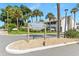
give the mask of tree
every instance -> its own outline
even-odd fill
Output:
[[[29,19],[30,16],[29,15],[32,11],[31,12],[31,8],[30,10],[27,6],[24,5],[21,5],[20,7],[22,12],[23,12],[22,17],[24,21],[25,27],[26,25],[26,20]]]
[[[67,13],[68,9],[63,10],[65,11],[65,21],[64,32],[64,39],[65,37],[66,28],[67,24],[66,26],[67,20]],[[67,29],[68,29],[68,28],[67,27]]]
[[[30,15],[32,19],[32,14],[30,14],[31,12],[31,10],[27,7],[23,5],[20,6],[20,7],[23,13],[23,17],[25,25],[26,27],[26,19],[29,19]],[[29,26],[28,21],[27,24],[28,36],[27,35],[28,38],[26,39],[29,39]]]
[[[29,17],[29,13],[32,11],[26,6],[22,5],[19,7],[15,5],[16,6],[11,6],[10,5],[6,6],[4,9],[0,9],[1,11],[0,19],[5,22],[5,24],[13,23],[16,24],[17,29],[18,29],[20,24],[23,24],[19,22],[21,21],[25,23],[26,23],[26,21]]]
[[[5,10],[1,8],[0,10],[1,12],[0,16],[0,20],[4,22],[5,24],[4,23],[4,28],[7,29],[6,24],[6,19],[5,21],[6,17],[6,13]]]
[[[15,13],[14,14],[14,19],[15,17],[17,24],[16,22],[17,26],[17,31],[19,28],[19,18],[23,17],[22,16],[22,11],[21,10],[18,6],[14,6]]]
[[[9,5],[7,6],[3,9],[0,9],[2,11],[1,14],[1,20],[5,22],[5,29],[8,29],[7,26],[11,21],[10,16],[12,8],[12,7],[13,6]]]
[[[75,21],[76,17],[76,12],[79,10],[77,8],[73,8],[71,11],[72,14],[73,12],[74,16],[74,28],[72,29],[75,29],[75,25],[76,19]]]
[[[72,20],[71,22],[71,16],[68,16],[67,19],[68,30],[70,30],[72,27],[72,22],[71,24]]]
[[[30,16],[23,15],[23,19],[22,17],[24,24],[24,26],[27,27],[27,23],[26,23]]]
[[[39,13],[40,20],[42,20],[41,17],[43,16],[43,12],[41,10]]]
[[[34,15],[32,11],[29,13],[29,15],[31,18],[31,19],[33,23],[33,19]]]
[[[38,9],[35,9],[33,12],[33,14],[36,18],[36,23],[38,20],[37,16],[38,17],[40,13],[40,11]]]
[[[0,16],[0,20],[4,22],[5,22],[6,17],[6,13],[4,9],[0,9],[1,12]]]
[[[10,15],[11,15],[13,11],[12,12],[12,7],[13,6],[9,5],[5,8],[6,16],[7,14],[7,19],[6,20],[8,25],[8,22],[12,21],[10,19]]]
[[[23,13],[23,15],[27,15],[31,12],[31,8],[30,10],[27,6],[24,5],[21,5],[20,7]]]
[[[55,17],[52,13],[48,13],[46,16],[46,19],[49,19],[49,23],[50,33],[51,31],[51,20],[54,20],[55,18]]]

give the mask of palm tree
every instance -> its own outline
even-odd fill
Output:
[[[11,19],[10,15],[11,17],[12,7],[13,6],[9,5],[3,9],[0,9],[1,11],[1,17],[2,19],[1,20],[5,22],[5,29],[8,29],[7,26],[8,28],[8,25],[11,21],[10,17]]]
[[[65,11],[65,21],[64,32],[64,37],[65,39],[65,34],[66,28],[67,24],[66,26],[67,20],[67,13],[68,9],[63,10]]]
[[[10,17],[10,13],[12,9],[12,6],[10,5],[8,5],[5,9],[7,19],[5,20],[6,22],[7,28],[8,30],[8,23],[11,21],[9,17]]]
[[[40,13],[40,11],[38,9],[35,9],[33,12],[33,14],[36,18],[36,23],[38,20],[37,16],[38,17]]]
[[[30,10],[27,6],[24,5],[21,5],[20,7],[23,13],[23,15],[27,15],[31,12],[31,8]]]
[[[60,36],[60,3],[57,3],[57,13],[58,23],[58,27],[57,38],[61,37]]]
[[[23,17],[25,24],[26,27],[26,19],[29,19],[30,15],[32,19],[33,14],[32,16],[31,12],[32,12],[27,6],[21,5],[20,7],[23,13]],[[29,24],[27,22],[27,26],[28,34],[27,39],[29,39]]]
[[[26,23],[29,18],[29,16],[23,15],[23,19],[22,17],[24,24],[24,26],[27,27],[27,23]]]
[[[43,12],[41,10],[39,14],[40,20],[42,20],[41,17],[43,16]]]
[[[14,16],[16,19],[17,21],[16,25],[17,23],[17,31],[19,28],[19,19],[22,15],[22,11],[21,10],[18,6],[14,6],[15,13]]]
[[[72,29],[75,29],[75,25],[76,19],[75,21],[76,17],[76,12],[79,10],[77,8],[73,8],[71,11],[72,14],[73,12],[74,16],[74,28]]]
[[[0,20],[4,22],[5,23],[4,27],[5,25],[5,29],[7,29],[6,24],[6,14],[5,9],[0,9],[1,11],[1,15]]]
[[[22,5],[20,6],[22,13],[23,11],[23,15],[22,16],[24,17],[22,17],[24,20],[25,27],[26,25],[26,20],[29,19],[30,16],[29,16],[32,11],[30,11],[32,10],[27,7],[28,6]]]
[[[72,28],[71,25],[72,27],[71,20],[71,16],[68,16],[67,19],[68,30]]]
[[[34,18],[33,12],[30,12],[29,15],[31,18],[33,24],[33,16]]]
[[[46,19],[49,19],[49,23],[50,31],[51,33],[51,25],[50,27],[51,23],[52,22],[50,21],[55,19],[55,17],[52,13],[48,13],[46,16]]]

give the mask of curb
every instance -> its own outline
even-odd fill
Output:
[[[29,49],[25,50],[18,50],[10,49],[9,46],[11,45],[9,45],[5,48],[6,52],[13,54],[22,54],[31,52],[35,51],[44,50],[46,49],[58,47],[68,45],[78,43],[78,41],[73,42],[65,43],[54,45],[46,46],[34,48]]]
[[[35,48],[33,48],[25,50],[19,50],[9,49],[9,46],[12,44],[14,43],[9,44],[6,48],[5,47],[6,52],[13,54],[22,54],[31,52],[35,51],[44,50],[46,49],[58,47],[67,45],[72,44],[78,43],[78,41],[76,41],[74,42],[65,43],[54,45],[46,46]]]

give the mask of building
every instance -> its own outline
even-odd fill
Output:
[[[76,23],[76,30],[79,31],[79,23]]]
[[[74,19],[70,16],[68,16],[66,22],[66,29],[63,29],[65,28],[65,17],[62,17],[61,20],[61,29],[62,27],[61,32],[65,32],[65,30],[67,31],[67,30],[75,28],[74,27]],[[76,27],[76,24],[75,25]]]
[[[52,31],[57,31],[57,19],[53,20],[49,22],[50,21],[46,22],[46,24],[48,29]],[[66,25],[66,31],[70,29],[73,29],[74,25],[74,20],[71,16],[67,16]],[[63,32],[65,31],[64,27],[65,29],[65,17],[61,17],[60,22],[60,31]],[[75,24],[75,28],[79,28],[79,25],[76,26],[76,24]]]
[[[47,29],[53,31],[57,31],[57,20],[56,20],[49,22],[49,21],[45,23],[47,27]]]

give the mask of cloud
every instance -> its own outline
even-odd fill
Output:
[[[39,8],[41,4],[39,3],[34,3],[36,4],[31,4],[33,5],[29,8],[33,10],[35,9],[39,9]]]

